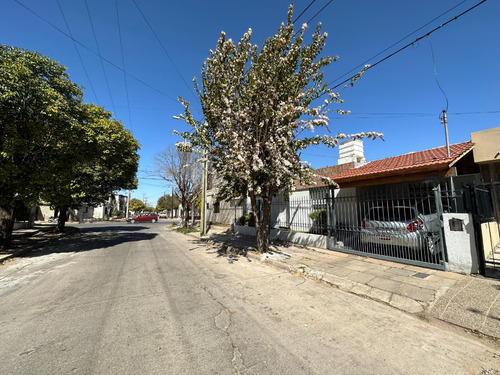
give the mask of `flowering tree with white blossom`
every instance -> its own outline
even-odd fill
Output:
[[[347,138],[375,138],[382,135],[374,132],[349,135],[310,135],[318,128],[329,128],[328,112],[344,114],[348,112],[330,109],[332,103],[343,103],[338,94],[329,89],[323,79],[322,69],[338,58],[321,56],[327,35],[321,32],[321,24],[317,25],[310,44],[304,44],[304,36],[307,30],[306,24],[296,33],[291,22],[293,7],[289,6],[287,23],[282,23],[276,35],[267,39],[261,49],[251,43],[252,29],[247,31],[237,45],[222,32],[215,51],[210,50],[210,56],[203,64],[201,89],[195,78],[195,85],[201,104],[205,121],[196,121],[190,110],[190,103],[180,98],[185,108],[184,113],[175,118],[184,120],[192,127],[192,131],[178,133],[185,140],[176,144],[178,148],[185,151],[203,147],[214,169],[221,179],[218,194],[218,200],[249,196],[253,211],[257,213],[257,203],[260,197],[262,204],[260,215],[256,215],[256,228],[258,251],[267,252],[269,248],[269,227],[271,204],[274,194],[292,190],[295,179],[309,184],[314,173],[308,164],[300,159],[300,152],[308,146],[322,144],[332,147],[336,146],[339,140]],[[353,81],[359,78],[361,72]]]

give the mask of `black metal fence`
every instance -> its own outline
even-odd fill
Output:
[[[390,259],[403,260],[408,263],[427,266],[432,265],[436,268],[442,268],[445,256],[441,216],[443,212],[451,212],[456,209],[458,196],[448,191],[425,190],[419,191],[404,189],[386,189],[381,191],[373,190],[354,195],[349,195],[336,197],[332,214],[332,248],[344,251]]]
[[[363,255],[371,256],[435,268],[442,269],[446,260],[443,236],[442,214],[446,212],[465,212],[461,191],[455,191],[447,181],[439,183],[435,182],[371,188],[343,189],[339,191],[329,192],[323,189],[311,193],[307,196],[291,197],[286,201],[273,202],[271,228],[286,228],[293,231],[329,236],[331,249]]]

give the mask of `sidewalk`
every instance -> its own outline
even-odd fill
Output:
[[[248,258],[292,273],[301,274],[320,281],[347,292],[384,303],[412,314],[428,315],[467,329],[500,339],[500,280],[488,279],[478,276],[473,276],[435,270],[310,247],[306,248],[294,244],[273,242],[271,246],[272,252],[261,255],[251,250],[256,249],[256,238],[252,236],[236,235],[226,228],[211,226],[207,237],[202,240],[222,245],[224,250],[230,249],[234,251],[246,253]]]
[[[53,226],[41,224],[42,225],[36,225],[34,229],[17,229],[12,232],[12,242],[11,247],[5,250],[0,250],[0,265],[4,262],[8,260],[22,255],[30,251],[36,250],[48,244],[52,241],[64,236],[72,233],[74,230],[67,228],[66,233],[56,233],[52,232]]]
[[[39,230],[35,229],[18,229],[13,231],[12,236],[12,242],[13,246],[6,250],[0,252],[0,265],[4,261],[9,259],[20,255],[26,252],[26,248],[17,244],[17,243],[22,241],[25,238],[38,235]]]

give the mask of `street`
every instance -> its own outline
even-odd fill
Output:
[[[80,233],[0,266],[0,352],[1,374],[357,374],[497,374],[500,367],[500,348],[491,341],[447,325],[425,320],[380,303],[353,295],[303,277],[290,274],[247,259],[221,256],[216,248],[166,228],[165,220],[158,223],[105,223],[76,225]]]

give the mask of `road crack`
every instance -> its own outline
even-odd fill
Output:
[[[233,357],[231,362],[233,367],[238,375],[242,374],[240,370],[245,369],[243,357],[229,332],[232,322],[232,315],[230,309],[221,302],[208,290],[206,286],[203,286],[204,291],[219,305],[221,306],[221,310],[214,318],[214,322],[216,327],[225,334],[229,341],[233,350]]]

